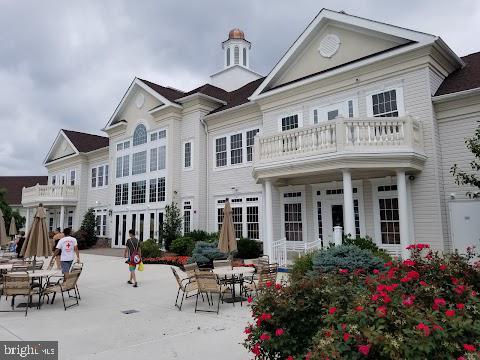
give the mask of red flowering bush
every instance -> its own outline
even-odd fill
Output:
[[[185,265],[188,261],[189,257],[187,256],[165,256],[163,257],[149,258],[145,258],[143,259],[143,263],[148,264],[159,264],[172,265],[177,266],[183,269],[183,265]]]
[[[404,261],[393,261],[386,263],[383,269],[369,273],[360,270],[322,274],[314,278],[306,278],[279,289],[271,288],[254,301],[252,306],[254,323],[248,326],[245,345],[259,359],[303,359],[355,359],[369,358],[376,359],[424,359],[428,358],[449,359],[480,359],[480,323],[479,272],[467,262],[471,259],[454,253],[443,257],[430,251],[427,245],[418,244],[411,247],[411,259]],[[282,329],[282,336],[275,336],[277,329]]]

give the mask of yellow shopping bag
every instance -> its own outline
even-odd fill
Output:
[[[143,262],[140,262],[138,266],[138,271],[144,271],[144,266]]]

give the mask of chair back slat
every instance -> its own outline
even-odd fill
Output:
[[[182,281],[179,275],[178,274],[178,273],[174,267],[171,267],[171,269],[176,280],[179,287],[182,287]]]
[[[80,271],[71,271],[71,272],[64,274],[64,279],[62,285],[63,290],[73,290],[75,287],[81,273]]]
[[[195,274],[195,278],[200,292],[205,292],[210,293],[212,292],[217,293],[220,291],[220,287],[217,281],[217,277],[216,274],[208,272],[203,272],[197,271]]]
[[[232,269],[232,265],[231,260],[214,260],[213,263],[213,267],[216,268],[228,268]]]
[[[199,270],[198,264],[195,262],[196,263],[188,264],[184,265],[184,269],[186,274],[187,274],[188,278],[191,278],[195,276],[195,271]]]
[[[9,274],[5,275],[4,280],[4,295],[8,296],[19,295],[27,295],[31,294],[30,279],[27,272],[21,273]]]
[[[278,264],[268,264],[270,265],[265,265],[260,268],[258,272],[259,280],[259,287],[261,287],[265,286],[267,282],[272,282],[270,283],[275,284],[278,272]]]

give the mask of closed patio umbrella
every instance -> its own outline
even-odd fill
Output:
[[[16,225],[15,218],[12,216],[9,229],[9,235],[13,237],[14,236],[18,234]]]
[[[225,203],[224,212],[224,216],[222,225],[219,237],[219,241],[218,246],[219,250],[224,253],[230,253],[237,250],[237,246],[233,224],[232,211],[228,198]]]
[[[49,245],[48,238],[48,231],[46,221],[46,213],[45,209],[41,203],[36,211],[33,221],[21,250],[20,255],[24,257],[34,257],[34,269],[35,267],[36,257],[47,257],[52,254],[51,249]]]
[[[7,236],[6,232],[5,223],[2,210],[0,208],[0,247],[7,246],[9,245],[10,240]]]

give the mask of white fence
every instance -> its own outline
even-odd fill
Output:
[[[285,237],[281,239],[273,242],[272,249],[272,262],[278,263],[280,267],[285,267],[287,264],[287,256],[288,252],[297,252],[299,257],[303,254],[322,248],[322,240],[320,239],[312,242],[294,241],[287,241]]]

